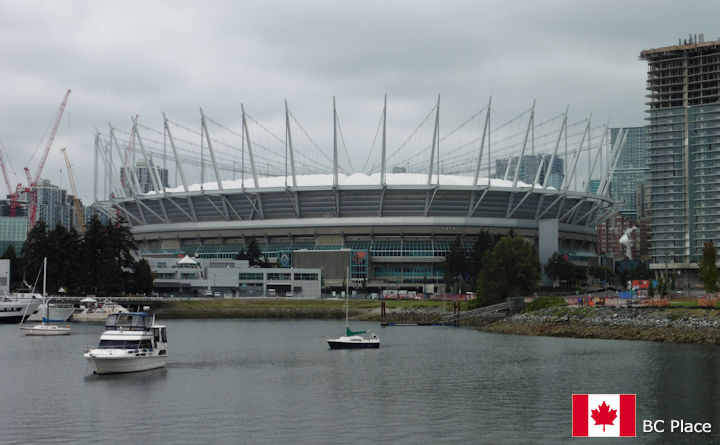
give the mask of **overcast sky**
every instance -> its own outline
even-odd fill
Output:
[[[256,119],[283,136],[284,99],[315,141],[329,152],[332,146],[332,97],[336,95],[346,143],[356,159],[366,158],[378,124],[384,94],[388,94],[388,133],[401,142],[431,109],[440,93],[443,128],[447,131],[484,106],[492,94],[494,123],[520,113],[536,99],[538,118],[554,116],[569,106],[571,115],[580,120],[592,111],[594,121],[610,121],[611,126],[636,126],[644,124],[646,63],[638,59],[641,50],[672,45],[690,33],[704,33],[706,42],[720,37],[720,2],[684,1],[326,1],[6,1],[0,0],[0,136],[12,167],[11,182],[22,179],[25,165],[35,174],[48,131],[66,89],[73,90],[42,176],[65,188],[69,186],[60,147],[67,147],[79,182],[80,196],[86,203],[92,200],[92,157],[95,128],[107,132],[108,122],[129,131],[131,116],[138,114],[145,125],[161,130],[163,110],[171,120],[199,129],[199,106],[216,121],[240,132],[240,103]]]

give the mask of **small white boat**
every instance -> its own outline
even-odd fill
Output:
[[[80,302],[81,305],[78,311],[72,315],[72,321],[79,322],[96,322],[100,323],[104,322],[110,314],[121,313],[128,313],[129,311],[121,305],[106,299],[99,303],[93,298],[83,298]]]
[[[356,332],[352,331],[348,328],[346,328],[346,335],[327,340],[330,349],[354,349],[379,348],[380,344],[379,337],[370,331],[360,331]],[[360,334],[368,334],[365,336]]]
[[[379,348],[380,342],[378,336],[371,331],[352,331],[349,327],[349,299],[348,278],[346,280],[346,321],[345,325],[346,331],[346,335],[336,338],[332,338],[327,340],[330,349],[356,349]],[[348,269],[348,277],[349,279],[349,267]]]
[[[25,335],[30,336],[42,336],[65,335],[69,335],[71,330],[70,325],[62,325],[48,324],[45,323],[36,325],[28,326],[21,326],[21,329]]]
[[[21,325],[20,328],[26,336],[45,336],[66,335],[70,334],[70,325],[60,325],[50,324],[50,322],[57,321],[49,319],[49,301],[51,300],[45,298],[46,292],[46,281],[47,259],[45,257],[43,265],[43,286],[42,303],[45,313],[41,320],[41,324],[33,325]],[[65,320],[56,320],[60,322]]]
[[[83,357],[89,361],[95,373],[99,374],[136,372],[164,367],[167,359],[167,341],[166,326],[154,324],[154,315],[147,312],[150,308],[145,306],[145,312],[130,312],[110,314],[106,319],[105,330],[101,335],[99,344],[96,348],[87,347]]]

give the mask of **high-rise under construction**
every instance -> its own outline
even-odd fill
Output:
[[[647,99],[649,155],[652,219],[652,268],[684,271],[689,283],[691,275],[696,276],[697,264],[705,242],[712,241],[717,245],[720,240],[720,41],[705,42],[702,34],[690,36],[676,45],[641,51],[640,58],[648,62]]]

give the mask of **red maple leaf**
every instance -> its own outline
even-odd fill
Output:
[[[614,420],[617,418],[617,410],[612,409],[603,401],[602,405],[599,405],[597,410],[591,410],[591,416],[595,421],[595,425],[603,425],[603,432],[605,432],[605,425],[613,425]]]

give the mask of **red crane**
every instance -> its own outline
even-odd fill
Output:
[[[68,89],[60,105],[49,137],[46,146],[35,174],[34,178],[31,178],[30,172],[28,167],[25,167],[25,172],[28,179],[28,188],[25,190],[29,192],[30,210],[30,218],[28,227],[29,229],[33,227],[35,223],[37,215],[37,193],[35,188],[38,182],[58,128],[68,100],[71,90]]]

